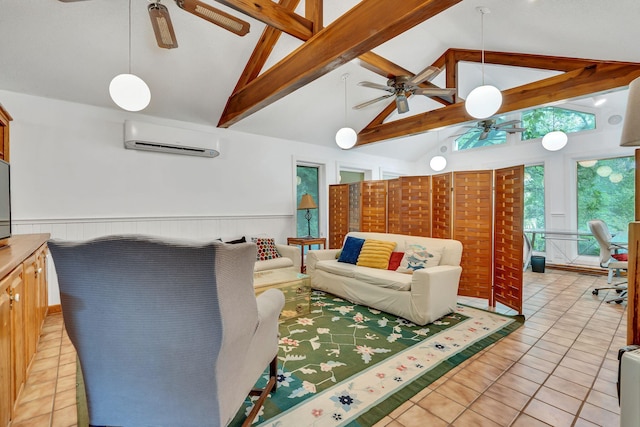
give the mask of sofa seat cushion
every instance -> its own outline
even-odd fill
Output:
[[[340,262],[336,260],[323,260],[316,263],[315,269],[318,270],[344,277],[353,278],[362,282],[376,286],[402,291],[409,291],[411,288],[412,276],[393,271],[366,267]]]
[[[254,271],[261,271],[273,269],[284,268],[293,266],[293,262],[290,258],[286,257],[278,257],[280,258],[268,259],[269,260],[256,261],[254,267]]]
[[[411,291],[412,276],[388,270],[365,267],[358,267],[355,271],[355,279],[365,283],[380,287],[387,288],[399,291]]]
[[[330,273],[351,278],[355,278],[355,271],[358,267],[356,265],[348,263],[340,262],[337,260],[333,259],[331,260],[324,260],[317,262],[315,266],[316,270],[321,270]]]

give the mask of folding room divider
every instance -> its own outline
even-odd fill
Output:
[[[329,190],[329,248],[340,248],[348,231],[371,231],[420,236],[457,239],[463,243],[462,270],[458,294],[487,299],[492,307],[498,302],[522,312],[522,300],[524,167],[521,165],[497,170],[461,171],[429,176],[409,176],[383,181],[366,181],[349,184],[330,185]]]

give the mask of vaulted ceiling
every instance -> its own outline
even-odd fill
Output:
[[[471,121],[460,102],[483,78],[504,92],[503,113],[550,103],[569,102],[594,110],[585,96],[616,91],[640,74],[640,52],[634,44],[640,37],[640,30],[634,21],[640,14],[640,2],[633,0],[603,2],[596,0],[509,0],[402,0],[279,0],[222,0],[206,2],[250,23],[251,33],[241,38],[175,7],[172,1],[166,0],[179,43],[178,49],[161,49],[156,46],[144,0],[132,0],[131,31],[131,69],[146,80],[152,90],[152,101],[145,114],[235,129],[262,135],[332,146],[334,132],[346,123],[360,132],[357,150],[411,159],[441,139],[440,133],[427,131]],[[0,37],[3,41],[0,89],[112,108],[107,89],[110,78],[128,69],[128,0],[112,0],[20,2],[0,0]],[[378,91],[356,85],[361,79],[384,85],[388,76],[412,75],[432,64],[444,71],[425,86],[457,87],[456,103],[416,95],[409,99],[410,113],[398,115],[392,98],[357,111],[349,107],[380,95]],[[604,114],[624,114],[624,97],[612,92],[610,102],[601,107]],[[485,67],[480,67],[480,5],[492,10],[484,19]]]

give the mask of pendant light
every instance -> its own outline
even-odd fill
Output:
[[[489,8],[480,6],[475,9],[481,14],[481,42],[482,46],[481,53],[482,81],[482,85],[472,90],[468,95],[465,101],[465,108],[468,114],[477,119],[485,119],[492,116],[498,111],[502,104],[502,93],[495,86],[489,85],[485,85],[484,74],[484,15],[491,12]]]
[[[337,144],[340,148],[345,149],[350,149],[356,144],[357,140],[357,134],[354,129],[346,126],[347,120],[347,79],[350,75],[346,73],[341,76],[344,82],[344,118],[345,126],[337,131],[335,138]]]
[[[151,97],[150,90],[146,83],[139,77],[131,73],[131,0],[129,0],[129,73],[116,75],[112,80],[109,86],[109,92],[112,99],[116,105],[125,110],[130,111],[138,111],[142,110],[148,106]]]
[[[430,161],[430,165],[431,169],[437,172],[441,171],[446,168],[447,162],[446,157],[439,155],[433,157]]]
[[[553,131],[549,132],[545,134],[542,140],[542,145],[546,150],[551,151],[557,151],[561,149],[566,145],[568,140],[568,136],[564,132],[560,130],[556,130],[555,113],[555,108],[551,106],[553,117]]]

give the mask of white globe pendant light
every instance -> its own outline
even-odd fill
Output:
[[[481,55],[482,77],[482,85],[472,90],[468,95],[465,101],[465,108],[468,114],[477,119],[485,119],[492,116],[498,111],[502,104],[502,94],[499,89],[494,86],[485,84],[484,79],[484,15],[490,13],[490,9],[485,7],[478,7],[477,9],[481,14],[481,42],[482,46]]]
[[[438,155],[433,157],[430,161],[430,165],[431,169],[437,172],[441,171],[445,168],[447,164],[447,159],[443,156]]]
[[[149,105],[151,97],[150,89],[146,83],[139,77],[131,73],[131,0],[129,0],[129,73],[119,74],[113,78],[109,86],[109,93],[114,103],[124,110],[131,111],[141,111]]]
[[[112,99],[120,108],[129,111],[138,111],[142,110],[148,106],[150,102],[151,96],[150,90],[147,84],[139,77],[133,74],[120,74],[113,78],[109,86],[109,92]]]
[[[561,149],[566,145],[568,140],[568,136],[562,131],[552,131],[545,134],[542,140],[542,145],[546,150],[551,151],[557,151]]]
[[[337,132],[335,136],[335,140],[337,145],[342,149],[349,149],[356,145],[357,139],[357,134],[355,130],[351,128],[346,126],[347,118],[347,85],[346,81],[350,74],[346,73],[341,76],[344,82],[344,115],[345,127],[340,128]]]
[[[337,144],[340,148],[345,149],[349,149],[353,147],[357,141],[357,134],[354,129],[347,127],[343,127],[337,131],[335,138]]]

